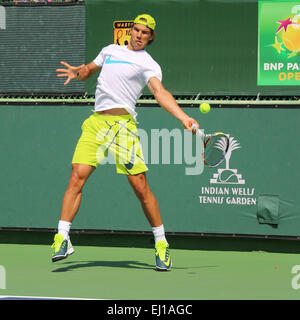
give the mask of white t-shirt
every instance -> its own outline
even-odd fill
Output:
[[[157,77],[161,82],[162,78],[162,73],[159,64],[144,50],[134,51],[129,49],[125,46],[116,45],[112,44],[103,48],[97,57],[93,61],[97,66],[102,67],[96,88],[95,99],[95,111],[101,111],[116,108],[124,108],[136,119],[137,114],[135,110],[137,100],[140,95],[142,90],[147,84],[151,77]]]

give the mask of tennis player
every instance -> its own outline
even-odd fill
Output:
[[[155,241],[156,270],[171,270],[172,262],[169,251],[169,245],[166,238],[158,203],[148,184],[145,173],[148,169],[145,163],[138,136],[137,121],[136,102],[143,88],[147,85],[160,106],[180,121],[185,129],[192,130],[192,124],[199,128],[197,121],[190,117],[179,107],[174,98],[162,85],[162,73],[159,64],[146,52],[145,47],[153,41],[155,34],[155,19],[149,15],[143,14],[136,17],[131,32],[131,38],[128,46],[110,45],[104,47],[98,55],[91,63],[77,67],[71,66],[65,62],[61,62],[67,69],[57,69],[58,77],[66,77],[65,86],[73,79],[83,81],[101,69],[95,93],[95,104],[94,113],[82,124],[82,132],[73,155],[71,176],[63,200],[60,219],[58,223],[58,232],[55,236],[52,248],[52,262],[63,259],[74,252],[69,235],[71,225],[80,205],[83,187],[91,174],[105,158],[109,152],[115,157],[117,173],[127,175],[128,180],[141,204],[144,213],[152,228]]]

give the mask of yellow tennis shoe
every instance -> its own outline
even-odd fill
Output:
[[[70,241],[71,240],[64,239],[64,237],[60,234],[56,233],[54,238],[54,242],[51,247],[52,251],[52,262],[57,262],[55,261],[61,260],[65,258],[69,255],[75,252],[74,251],[74,250]]]
[[[158,241],[155,246],[156,269],[158,271],[170,271],[172,266],[172,260],[170,256],[169,248],[169,244],[167,242],[163,241]]]

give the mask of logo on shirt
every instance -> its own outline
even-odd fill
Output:
[[[110,55],[105,61],[105,64],[113,64],[117,63],[126,64],[132,64],[131,62],[120,60],[112,60]]]

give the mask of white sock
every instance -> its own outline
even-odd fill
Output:
[[[65,239],[69,240],[69,233],[72,223],[67,221],[61,220],[59,220],[58,227],[58,233],[62,235],[64,238]]]
[[[157,243],[159,241],[163,241],[167,242],[165,235],[165,233],[164,226],[162,225],[158,227],[153,227],[152,230],[154,237],[155,243]]]

